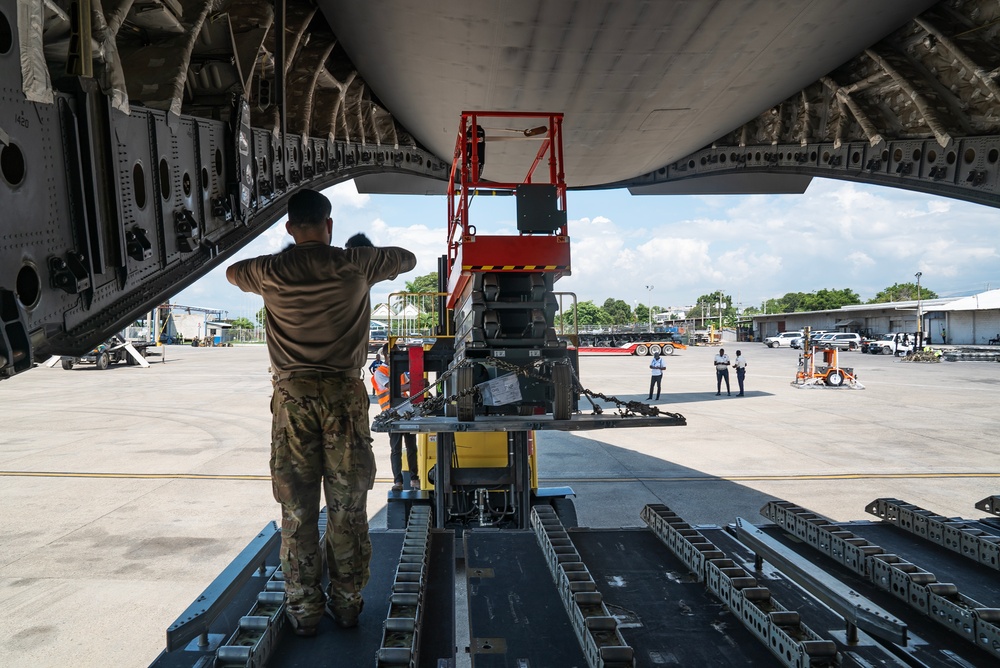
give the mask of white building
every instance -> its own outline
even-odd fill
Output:
[[[407,304],[390,312],[390,306],[385,303],[379,303],[372,310],[370,316],[371,321],[387,327],[391,318],[393,334],[405,334],[418,328],[418,320],[421,314],[420,308],[413,304]]]
[[[1000,336],[1000,288],[953,301],[941,309],[944,315],[942,326],[946,331],[948,343],[960,343],[983,344],[996,343]]]
[[[204,308],[165,304],[158,308],[159,331],[158,336],[160,341],[168,343],[187,341],[197,338],[201,340],[208,339],[216,343],[221,343],[227,340],[226,332],[231,328],[230,324],[222,321],[223,311]]]
[[[228,323],[220,322],[214,319],[208,319],[204,313],[185,313],[173,312],[172,319],[176,333],[181,335],[187,341],[195,338],[202,339],[208,338],[216,343],[221,343],[223,339],[223,333],[232,326]]]
[[[654,321],[659,325],[668,324],[675,320],[685,320],[687,312],[693,309],[693,306],[669,306],[660,311],[655,311],[652,316]]]
[[[760,340],[783,331],[801,330],[805,327],[830,331],[856,332],[869,337],[898,332],[916,333],[919,308],[920,329],[930,344],[987,345],[1000,339],[1000,288],[964,298],[942,298],[873,304],[852,305],[832,310],[756,315],[752,318],[755,339]]]

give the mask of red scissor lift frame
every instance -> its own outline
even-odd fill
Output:
[[[454,363],[491,356],[504,357],[507,362],[550,375],[552,383],[548,390],[540,391],[535,383],[522,384],[521,410],[551,411],[557,419],[568,419],[578,400],[573,379],[578,360],[556,336],[551,320],[556,309],[552,286],[557,279],[570,273],[570,244],[566,221],[566,187],[563,167],[562,114],[545,112],[462,112],[448,184],[447,293],[446,306],[455,316]],[[521,182],[490,181],[481,179],[488,143],[511,140],[540,143]],[[476,193],[516,196],[517,210],[517,235],[482,235],[470,223],[470,206]],[[459,420],[475,419],[469,387],[499,373],[487,363],[456,369]],[[486,130],[482,126],[499,121],[502,125],[533,126],[520,131],[506,128]]]
[[[489,266],[489,271],[532,271],[536,267],[543,267],[559,276],[570,274],[570,248],[566,225],[562,225],[556,235],[542,235],[522,233],[516,236],[494,235],[478,235],[469,222],[469,206],[473,193],[482,190],[495,194],[513,194],[519,186],[526,184],[548,184],[555,185],[561,211],[566,211],[566,188],[563,168],[562,113],[502,112],[467,112],[462,113],[448,185],[448,308],[454,308],[473,272]],[[540,127],[524,131],[525,138],[544,134],[534,159],[522,182],[497,182],[480,180],[479,151],[472,148],[487,137],[478,135],[481,119],[544,119],[546,123],[543,134]],[[543,160],[547,161],[548,173],[546,180],[535,180],[537,169]],[[467,140],[472,135],[476,142]]]

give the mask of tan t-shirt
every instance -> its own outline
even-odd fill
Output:
[[[356,372],[366,362],[370,320],[370,287],[377,282],[394,279],[398,274],[408,272],[416,266],[416,257],[409,251],[398,247],[344,249],[315,242],[304,242],[273,255],[267,255],[235,263],[232,267],[233,283],[245,291],[260,294],[263,298],[267,313],[265,326],[272,369],[276,373],[306,370]]]

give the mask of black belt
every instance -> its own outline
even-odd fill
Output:
[[[294,379],[343,379],[358,378],[349,372],[343,371],[298,370],[296,371],[285,372],[274,375],[275,380],[280,381]]]

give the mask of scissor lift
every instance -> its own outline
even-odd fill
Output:
[[[447,253],[439,261],[436,341],[433,345],[394,347],[388,356],[393,380],[406,370],[410,375],[410,395],[415,406],[425,399],[419,392],[442,377],[438,391],[451,398],[432,416],[424,416],[418,425],[398,420],[392,430],[418,432],[421,491],[389,491],[387,516],[389,527],[403,526],[412,508],[431,503],[438,527],[454,524],[527,528],[529,507],[538,502],[552,503],[572,516],[571,488],[538,489],[532,425],[516,418],[532,416],[568,421],[577,407],[576,351],[556,336],[553,321],[559,305],[552,289],[556,280],[570,272],[569,239],[566,226],[566,189],[562,166],[562,115],[553,113],[465,112],[461,117],[448,185]],[[480,234],[470,220],[470,209],[476,195],[513,196],[517,206],[517,235]],[[530,166],[519,180],[483,179],[488,149],[496,143],[500,150],[521,152]],[[483,401],[478,386],[501,377],[516,387],[517,401]],[[525,130],[487,128],[483,125],[526,126]],[[401,403],[393,387],[393,406]]]
[[[508,373],[510,368],[533,366],[536,372],[552,381],[544,384],[524,377],[519,378],[521,401],[507,408],[493,407],[488,413],[553,414],[556,419],[568,419],[578,403],[573,378],[579,366],[575,352],[556,336],[553,320],[558,307],[553,285],[560,277],[570,274],[570,241],[567,230],[566,187],[563,170],[562,113],[464,112],[461,119],[448,186],[447,306],[454,313],[454,391],[459,397],[456,416],[464,422],[476,419],[477,409],[470,388]],[[517,235],[481,235],[470,221],[470,209],[475,195],[513,195],[517,208]],[[494,141],[500,151],[520,151],[531,163],[522,179],[515,181],[482,179]],[[522,130],[507,128],[484,128],[483,124],[529,126]],[[506,368],[488,360],[503,360]]]
[[[388,492],[387,524],[391,528],[403,527],[412,508],[432,504],[435,526],[527,528],[530,508],[540,503],[553,506],[570,525],[576,521],[569,487],[538,489],[534,432],[544,430],[573,430],[684,424],[684,417],[639,406],[643,413],[626,417],[579,414],[578,349],[556,334],[554,323],[561,293],[553,292],[555,281],[570,273],[570,240],[567,232],[566,189],[563,168],[561,113],[464,112],[461,118],[448,185],[447,253],[439,259],[438,293],[424,296],[437,299],[436,343],[392,348],[389,355],[392,404],[397,414],[376,422],[376,430],[418,433],[420,491],[402,490]],[[475,197],[513,196],[517,209],[517,234],[480,234],[469,218]],[[515,179],[489,173],[488,156],[494,150],[524,157],[527,168]],[[404,370],[409,373],[409,397],[404,398],[395,382]]]

